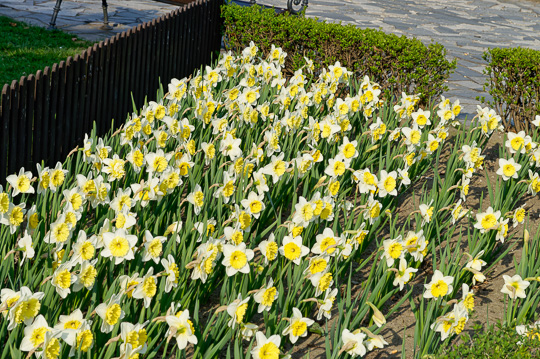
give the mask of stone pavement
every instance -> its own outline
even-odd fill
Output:
[[[77,35],[81,37],[92,41],[103,40],[143,23],[168,13],[179,7],[151,0],[107,0],[109,20],[112,30],[102,30],[103,20],[102,0],[63,0],[56,22],[57,28]],[[0,15],[8,16],[38,26],[48,27],[57,0],[0,0]]]
[[[472,117],[479,102],[474,99],[478,96],[489,97],[482,87],[487,78],[482,72],[486,64],[481,55],[489,47],[521,46],[540,50],[540,1],[522,0],[350,0],[310,0],[306,16],[330,21],[356,25],[362,28],[373,28],[396,34],[416,37],[425,43],[438,42],[446,47],[449,59],[458,58],[458,68],[448,81],[449,90],[443,95],[452,99],[459,98],[462,103],[464,116]],[[100,0],[64,0],[57,21],[57,26],[61,29],[91,40],[100,40],[171,11],[177,7],[150,0],[109,0],[109,20],[114,26],[112,31],[100,30],[103,18]],[[0,0],[0,14],[47,27],[56,0]],[[286,0],[258,0],[258,3],[286,8]]]
[[[448,80],[449,90],[443,95],[452,99],[460,99],[463,109],[463,115],[470,119],[476,112],[476,107],[479,102],[474,99],[478,96],[491,97],[482,90],[487,77],[482,73],[486,63],[481,57],[486,48],[499,47],[525,47],[540,50],[540,1],[520,0],[507,1],[491,0],[339,0],[326,1],[309,0],[306,16],[334,22],[340,21],[344,24],[354,24],[361,28],[369,28],[380,29],[386,32],[415,37],[427,44],[433,41],[442,44],[447,50],[448,59],[458,58],[458,66],[455,72]],[[257,3],[285,8],[287,0],[258,0]]]

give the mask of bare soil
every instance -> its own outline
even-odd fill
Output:
[[[514,274],[514,260],[519,262],[521,255],[521,246],[523,235],[523,225],[509,231],[509,240],[500,246],[501,251],[509,247],[514,247],[504,258],[494,265],[490,271],[485,272],[486,280],[473,287],[475,295],[475,310],[464,332],[470,331],[475,323],[484,325],[502,320],[505,312],[503,295],[500,291],[504,282],[501,276]],[[406,301],[387,319],[387,323],[381,333],[389,345],[383,349],[377,349],[367,354],[366,359],[401,358],[403,345],[407,358],[412,358],[414,350],[414,329],[416,321],[408,301]],[[403,220],[412,212],[418,209],[419,201],[424,191],[431,191],[433,172],[427,172],[420,181],[413,184],[410,189],[399,198],[398,214]],[[326,358],[324,337],[313,334],[296,344],[292,358],[305,358],[318,359]],[[482,211],[490,206],[487,183],[484,173],[480,172],[471,181],[470,189],[466,204],[468,209],[473,209],[475,213],[479,211],[480,198],[483,197]],[[491,137],[482,154],[486,156],[483,167],[487,170],[491,185],[495,184],[499,146],[504,146],[504,134],[496,133]],[[411,284],[413,288],[413,298],[420,298],[423,293],[423,285],[425,278],[432,276],[432,264],[428,255]],[[540,223],[539,217],[540,209],[540,199],[526,197],[527,208],[530,215],[528,228],[532,236]],[[456,243],[461,233],[465,234],[469,223],[462,219],[451,240]],[[443,177],[449,150],[442,152],[438,171]],[[402,294],[398,293],[386,303],[382,311],[384,313],[392,308],[393,304],[398,302]],[[360,288],[361,278],[356,278],[354,282],[358,283],[353,289],[353,293],[358,292]],[[368,248],[365,253],[370,254],[377,247],[372,243],[372,248]],[[388,235],[388,231],[382,230],[381,235]],[[450,137],[445,147],[452,141]]]

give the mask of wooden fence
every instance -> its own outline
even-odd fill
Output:
[[[111,119],[115,120],[115,126],[119,126],[133,110],[132,97],[138,107],[142,106],[146,96],[151,100],[156,96],[160,80],[165,86],[171,78],[188,76],[197,68],[209,63],[216,58],[221,46],[221,27],[220,10],[223,0],[198,0],[191,4],[94,45],[82,53],[45,69],[4,86],[1,93],[0,116],[0,183],[4,184],[7,175],[17,172],[22,166],[35,172],[35,164],[44,160],[47,166],[62,161],[72,149],[81,144],[85,134],[90,133],[95,122],[99,136],[111,129]]]

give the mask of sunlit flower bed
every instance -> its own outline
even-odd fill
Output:
[[[489,205],[467,206],[469,183],[474,176],[483,176],[483,150],[491,134],[499,129],[500,118],[492,110],[479,108],[471,128],[464,129],[456,119],[461,105],[443,99],[431,109],[418,108],[419,96],[404,94],[395,105],[384,100],[376,82],[354,78],[338,63],[314,76],[310,60],[288,80],[281,73],[286,54],[274,47],[268,59],[259,59],[257,47],[253,44],[237,56],[225,53],[214,68],[208,67],[188,79],[173,79],[159,102],[152,102],[130,117],[120,130],[104,138],[86,136],[83,148],[74,151],[64,164],[28,171],[23,169],[7,178],[7,189],[0,188],[1,242],[0,287],[0,336],[2,357],[85,357],[100,358],[175,357],[273,359],[291,355],[309,337],[322,336],[327,358],[364,356],[389,344],[382,334],[388,318],[407,301],[416,317],[414,356],[435,352],[441,342],[462,332],[475,307],[472,287],[485,281],[484,271],[505,255],[510,229],[526,222],[526,209],[517,202],[540,191],[540,150],[534,137],[508,132],[506,146],[501,148],[496,183],[489,183]],[[538,302],[538,240],[525,234],[524,255],[513,276],[505,276],[501,286],[508,299],[506,321],[512,325],[532,322]],[[429,176],[434,185],[419,194],[417,211],[397,215],[398,198]],[[456,229],[470,224],[470,230],[457,238]],[[422,287],[422,296],[412,296],[414,286]],[[426,260],[433,273],[420,269]],[[394,305],[384,305],[392,297]]]

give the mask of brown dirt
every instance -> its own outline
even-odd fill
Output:
[[[522,225],[509,230],[509,235],[512,239],[504,243],[501,247],[507,248],[511,246],[515,247],[488,272],[485,272],[486,278],[485,283],[478,283],[473,289],[475,293],[475,310],[466,327],[465,332],[470,332],[475,322],[484,325],[502,320],[505,311],[501,289],[503,282],[502,275],[514,275],[514,260],[519,261],[521,254],[521,245],[523,230]],[[414,349],[414,329],[416,321],[410,306],[409,301],[405,301],[394,314],[387,318],[387,323],[381,333],[389,345],[383,349],[377,349],[367,354],[366,359],[400,358],[404,339],[406,358],[412,358]],[[432,184],[433,173],[431,169],[406,192],[399,199],[398,215],[404,220],[407,215],[418,208],[419,200],[424,191],[430,191]],[[292,358],[305,358],[318,359],[326,358],[324,337],[313,334],[297,343]],[[492,136],[482,152],[485,156],[484,167],[487,171],[491,184],[494,185],[497,176],[495,172],[498,168],[497,160],[500,146],[504,146],[504,134],[497,133]],[[480,199],[483,195],[483,210],[490,206],[486,180],[484,172],[479,172],[471,181],[470,192],[467,198],[467,207],[478,212]],[[422,296],[424,279],[432,274],[429,255],[425,260],[417,275],[411,283],[413,287],[413,297],[418,298]],[[540,199],[526,197],[527,207],[531,217],[528,226],[532,236],[540,223],[538,216],[540,211]],[[449,139],[440,158],[439,172],[443,177],[449,153],[447,145],[453,140]],[[468,225],[467,221],[462,220],[459,228],[455,232],[451,242],[456,242],[461,232],[465,235]],[[400,298],[402,294],[398,293],[386,303],[383,313],[389,310]],[[353,293],[359,291],[360,285],[353,287]],[[380,236],[389,235],[384,229]],[[370,247],[364,253],[371,253]],[[372,242],[371,247],[376,248]]]

